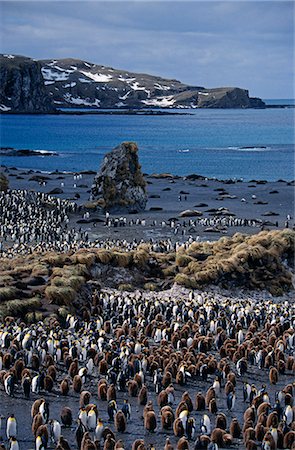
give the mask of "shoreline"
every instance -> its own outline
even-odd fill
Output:
[[[106,108],[102,111],[95,109],[88,111],[83,111],[82,107],[80,111],[71,111],[71,108],[67,111],[58,110],[54,111],[46,112],[40,112],[36,111],[32,112],[25,111],[4,111],[0,110],[0,115],[157,115],[192,115],[192,113],[186,112],[184,111],[192,109],[197,110],[203,109],[208,110],[239,110],[252,109],[256,110],[273,109],[290,109],[295,108],[295,105],[289,104],[267,105],[259,107],[237,108],[204,108],[206,107],[198,108],[167,108],[164,112],[162,107],[157,110],[156,106],[152,110],[132,109],[117,109],[109,108],[111,109]],[[169,113],[169,109],[178,109],[183,112],[170,111]]]
[[[10,189],[31,191],[49,194],[53,197],[64,200],[73,201],[77,204],[77,211],[70,215],[69,225],[87,234],[90,241],[109,239],[121,239],[142,241],[169,239],[173,242],[184,242],[188,239],[214,241],[223,236],[231,236],[238,233],[254,234],[264,229],[294,228],[294,181],[279,180],[272,182],[261,180],[241,181],[213,179],[194,174],[184,177],[167,174],[146,174],[148,201],[145,211],[132,214],[123,213],[111,214],[111,223],[107,227],[105,213],[93,207],[89,199],[92,184],[96,171],[66,172],[56,171],[48,173],[34,170],[18,169],[14,167],[2,167],[2,172],[8,177]]]

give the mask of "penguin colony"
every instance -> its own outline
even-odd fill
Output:
[[[93,291],[91,308],[83,311],[82,318],[69,315],[62,327],[55,318],[46,323],[41,322],[28,326],[20,320],[8,316],[0,326],[0,433],[3,440],[0,449],[20,450],[52,448],[56,450],[80,449],[84,450],[143,449],[188,450],[230,448],[273,450],[280,449],[295,449],[295,357],[295,304],[277,304],[270,300],[249,297],[231,298],[215,293],[199,293],[183,289],[178,297],[167,293],[125,293],[109,290]],[[31,416],[31,430],[26,430],[27,441],[17,440],[20,433],[18,421],[22,421],[22,415]],[[4,403],[11,406],[11,412],[4,417],[1,407]],[[21,398],[24,402],[21,411],[12,405]],[[58,398],[61,409],[56,413],[55,402]]]
[[[6,192],[0,192],[0,256],[10,258],[14,255],[24,255],[35,252],[42,253],[49,251],[65,252],[82,248],[99,247],[106,245],[95,238],[90,239],[88,231],[70,224],[70,219],[82,216],[87,221],[90,216],[89,212],[82,214],[81,206],[73,201],[60,199],[45,193],[26,190],[10,190]],[[159,227],[168,231],[175,238],[182,235],[181,239],[192,240],[192,235],[198,232],[198,227],[205,227],[205,231],[226,233],[228,227],[261,227],[261,220],[251,220],[239,218],[214,216],[181,221],[171,219],[167,221],[161,220],[132,219],[127,221],[126,217],[115,218],[107,217],[103,226],[110,227],[139,227],[144,230]],[[97,233],[95,227],[92,231],[94,237]],[[134,242],[133,248],[138,243]]]

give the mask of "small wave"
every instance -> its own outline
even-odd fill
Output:
[[[177,151],[180,153],[187,153],[191,151],[188,149],[181,149]]]
[[[244,146],[240,147],[226,147],[230,150],[233,150],[241,152],[261,152],[270,150],[272,148],[265,146],[247,146]]]

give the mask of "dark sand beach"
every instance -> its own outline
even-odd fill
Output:
[[[83,207],[89,205],[90,193],[95,173],[69,173],[55,172],[51,174],[13,168],[5,168],[4,172],[9,178],[10,189],[24,189],[48,193],[56,197],[75,201],[82,211],[70,216],[70,225],[87,231],[90,240],[99,240],[107,238],[124,239],[129,241],[133,239],[142,240],[170,238],[173,242],[177,241],[184,242],[190,235],[194,239],[202,239],[215,240],[224,235],[232,235],[237,232],[252,234],[256,233],[262,229],[292,228],[294,224],[294,182],[290,181],[280,180],[273,182],[254,180],[248,182],[232,180],[213,180],[195,176],[181,177],[165,174],[146,175],[148,200],[145,212],[126,215],[122,214],[110,216],[114,220],[126,217],[126,226],[105,226],[105,216],[103,212]],[[196,215],[188,213],[188,217],[181,217],[181,213],[188,210],[197,211]],[[82,221],[85,211],[89,211],[89,219]],[[55,194],[57,188],[61,193]],[[128,224],[132,220],[134,225]]]

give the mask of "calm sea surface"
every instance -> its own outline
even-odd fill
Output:
[[[140,150],[139,155],[143,170],[149,173],[169,172],[181,175],[193,173],[201,174],[209,177],[277,180],[281,178],[290,180],[294,178],[294,108],[285,109],[243,110],[186,110],[192,115],[151,116],[137,115],[130,116],[108,115],[61,116],[47,115],[21,115],[15,116],[1,115],[1,146],[19,149],[49,150],[57,152],[59,156],[0,157],[2,165],[38,169],[44,171],[62,170],[69,171],[77,171],[89,169],[97,170],[105,153],[123,141],[137,141]],[[293,100],[283,102],[295,104]]]

